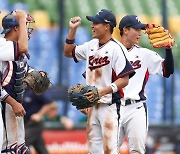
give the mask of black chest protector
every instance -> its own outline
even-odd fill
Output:
[[[13,67],[13,69],[11,70],[13,70],[11,74],[12,76],[9,76],[9,78],[12,77],[11,78],[8,84],[7,83],[5,87],[4,85],[4,89],[8,92],[7,93],[10,95],[19,102],[22,103],[23,101],[24,88],[23,82],[22,82],[25,76],[26,70],[27,60],[23,58],[20,60],[11,62]]]

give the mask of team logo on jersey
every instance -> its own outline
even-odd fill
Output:
[[[92,71],[93,70],[101,67],[109,64],[111,62],[108,60],[108,56],[103,57],[99,57],[91,56],[89,58],[89,69]]]
[[[141,67],[141,63],[140,62],[142,61],[139,60],[135,60],[137,61],[132,62],[134,61],[130,61],[131,64],[134,69],[139,69]]]
[[[25,65],[23,61],[22,60],[19,64],[20,68],[23,68],[24,66]]]

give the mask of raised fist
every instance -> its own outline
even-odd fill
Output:
[[[26,19],[27,15],[25,11],[21,10],[17,10],[12,12],[13,15],[16,19],[18,21],[23,18]]]
[[[69,23],[69,27],[72,28],[76,28],[80,26],[81,22],[81,18],[78,16],[76,17],[74,17],[70,19]]]

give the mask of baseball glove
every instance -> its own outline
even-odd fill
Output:
[[[76,109],[80,110],[83,109],[91,107],[97,104],[98,100],[100,99],[99,96],[97,88],[95,86],[91,86],[79,84],[72,86],[68,89],[68,96],[70,100],[71,101],[73,106],[76,106]],[[92,95],[88,96],[83,95],[88,92],[89,92],[91,91],[93,92]]]
[[[23,79],[23,83],[30,87],[32,90],[36,95],[40,95],[46,91],[49,87],[50,85],[50,81],[48,76],[46,72],[42,71],[35,71],[35,70],[27,74],[27,76]]]
[[[147,24],[146,27],[146,33],[147,33],[150,40],[150,42],[154,48],[161,48],[163,47],[170,48],[174,45],[175,41],[173,37],[171,35],[168,30],[167,30],[161,26],[160,26],[153,24]]]

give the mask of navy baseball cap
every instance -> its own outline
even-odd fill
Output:
[[[138,17],[135,15],[127,15],[125,16],[121,19],[121,20],[119,24],[119,28],[121,32],[122,31],[124,27],[130,27],[140,29],[146,30],[145,29],[146,24],[142,24]]]
[[[9,30],[10,32],[12,28],[16,26],[19,26],[19,23],[18,22],[13,15],[12,12],[8,14],[2,19],[2,23],[3,31],[2,30],[1,34],[5,34],[9,32]]]
[[[108,24],[113,27],[116,27],[116,18],[114,14],[110,11],[105,9],[100,10],[95,16],[86,16],[86,18],[90,21],[94,22],[95,23],[104,23]]]

